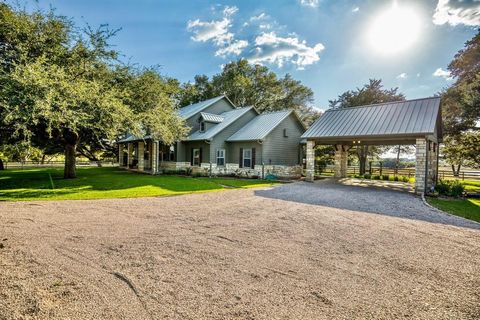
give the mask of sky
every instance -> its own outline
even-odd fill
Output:
[[[480,24],[480,0],[343,0],[241,0],[208,1],[204,0],[178,1],[174,0],[38,0],[21,2],[29,10],[55,8],[58,14],[71,17],[78,26],[107,24],[113,29],[122,28],[111,42],[123,55],[122,59],[143,66],[159,66],[164,75],[176,78],[183,82],[190,81],[198,74],[212,75],[220,72],[223,64],[241,58],[267,66],[281,76],[289,73],[314,91],[314,107],[326,110],[329,101],[345,91],[360,87],[371,78],[381,78],[387,88],[396,87],[410,99],[432,96],[453,82],[446,68],[457,51],[475,35]]]

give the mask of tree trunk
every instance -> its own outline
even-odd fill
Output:
[[[454,164],[453,164],[451,165],[454,177],[458,177],[460,172],[461,164],[458,164],[456,169]]]
[[[42,166],[45,162],[46,155],[44,154],[43,153],[41,160],[41,161]]]
[[[78,141],[78,134],[70,131],[64,131],[65,149],[65,155],[64,178],[67,179],[71,179],[76,178],[76,149]]]
[[[0,157],[0,170],[4,170],[4,164],[2,159]]]
[[[360,175],[364,175],[366,172],[366,165],[368,149],[368,146],[364,145],[365,146],[359,146],[357,149],[357,154],[359,161],[359,173]]]

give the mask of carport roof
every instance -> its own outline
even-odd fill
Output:
[[[391,102],[378,104],[327,110],[301,137],[311,140],[324,140],[326,141],[356,139],[396,139],[420,137],[424,137],[428,135],[437,135],[442,138],[440,107],[440,97],[432,97],[405,101]]]

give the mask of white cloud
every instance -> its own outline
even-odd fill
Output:
[[[238,55],[242,52],[244,48],[248,46],[248,41],[244,40],[234,40],[234,34],[230,32],[231,22],[232,24],[231,16],[237,12],[238,8],[234,6],[232,7],[226,6],[223,11],[223,19],[210,21],[201,21],[198,19],[192,21],[188,21],[187,26],[187,30],[193,33],[192,40],[198,42],[203,42],[212,41],[214,45],[218,48],[215,53],[216,56],[226,57],[228,55]]]
[[[211,21],[200,21],[199,19],[192,21],[188,21],[187,30],[193,33],[191,39],[197,42],[205,42],[211,40],[217,45],[222,45],[227,43],[233,39],[233,34],[229,31],[230,23],[230,19],[226,18],[221,19],[223,20]]]
[[[406,79],[408,77],[407,73],[402,73],[400,74],[395,78],[400,79]]]
[[[247,47],[249,43],[245,40],[236,40],[234,41],[228,45],[219,49],[215,52],[215,56],[225,57],[228,55],[240,55],[243,50],[243,49]]]
[[[480,0],[439,0],[433,17],[433,22],[438,25],[442,25],[447,23],[453,26],[461,24],[469,26],[480,26]]]
[[[269,17],[269,16],[264,13],[262,13],[256,16],[252,16],[250,19],[250,21],[254,21],[263,20]]]
[[[281,67],[287,62],[290,62],[296,65],[298,69],[303,69],[307,66],[317,62],[320,58],[319,54],[324,48],[323,44],[319,43],[312,47],[307,46],[306,41],[299,41],[299,39],[295,37],[279,37],[273,31],[268,33],[263,33],[256,37],[253,52],[247,59],[252,63],[258,63],[260,64],[265,62],[275,64]]]
[[[300,0],[300,4],[304,6],[315,7],[317,7],[319,3],[319,0]]]
[[[352,9],[352,13],[353,11],[354,13],[359,11],[361,9],[358,7],[356,7]]]
[[[420,77],[421,75],[421,73],[417,73],[416,76],[416,77]]]
[[[437,68],[433,74],[433,76],[437,77],[441,77],[445,79],[446,80],[452,80],[453,78],[450,73],[450,72],[441,68]]]
[[[236,13],[238,11],[238,7],[234,6],[226,6],[223,11],[224,16],[229,17]]]

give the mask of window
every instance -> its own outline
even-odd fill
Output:
[[[283,130],[283,135],[284,137],[288,137],[287,130],[285,127]]]
[[[200,123],[200,132],[204,132],[205,130],[205,122],[203,121],[201,122]]]
[[[225,164],[225,149],[217,149],[216,156],[217,166],[224,166]]]
[[[200,164],[200,149],[193,149],[193,165],[195,165],[199,166]]]
[[[252,153],[251,149],[244,149],[243,152],[243,167],[245,168],[249,168],[251,167],[251,163]]]

